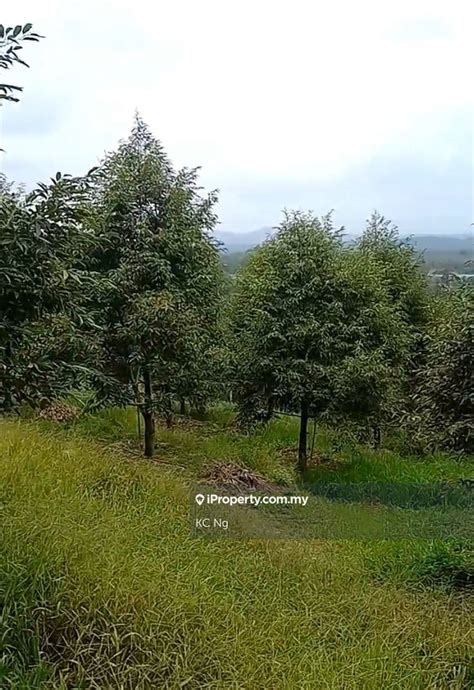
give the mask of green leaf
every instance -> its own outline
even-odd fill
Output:
[[[13,37],[15,37],[19,35],[22,31],[22,26],[20,25],[16,25],[13,31]]]

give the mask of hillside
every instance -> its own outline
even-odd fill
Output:
[[[0,507],[4,516],[0,538],[5,565],[0,572],[0,599],[3,608],[0,620],[0,686],[7,688],[120,688],[137,690],[151,688],[247,688],[251,689],[328,688],[351,690],[446,688],[467,690],[472,679],[469,663],[473,625],[468,591],[456,589],[456,578],[463,570],[463,553],[441,544],[271,539],[196,538],[190,531],[189,500],[191,487],[205,464],[232,460],[290,487],[296,478],[285,454],[298,435],[294,420],[279,419],[254,437],[237,435],[231,428],[232,415],[227,409],[214,410],[205,422],[184,418],[171,429],[158,425],[159,456],[154,464],[138,458],[134,410],[108,410],[66,426],[0,420]],[[454,480],[469,474],[469,465],[440,457],[415,462],[388,452],[377,454],[348,446],[334,454],[335,437],[321,431],[317,446],[334,457],[317,471],[337,482],[349,475],[354,482],[384,477],[393,481]]]
[[[0,67],[9,70],[1,87],[0,171],[0,690],[474,690],[474,448],[473,391],[474,235],[466,201],[472,198],[471,113],[466,109],[463,47],[468,23],[452,2],[422,10],[395,2],[379,11],[370,3],[273,3],[232,6],[214,3],[86,3],[50,4],[27,3],[34,16],[14,13],[0,28]]]

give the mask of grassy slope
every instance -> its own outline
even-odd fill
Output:
[[[127,458],[120,445],[104,449],[95,439],[133,438],[135,421],[132,412],[111,411],[85,419],[65,435],[31,424],[0,421],[0,490],[1,540],[0,603],[4,604],[0,627],[5,672],[0,687],[167,688],[468,688],[468,655],[473,642],[471,609],[468,597],[435,591],[412,591],[389,580],[376,582],[367,567],[367,552],[356,543],[277,541],[205,541],[190,537],[187,482],[206,460],[238,460],[280,481],[293,481],[293,471],[277,451],[295,438],[293,420],[284,420],[254,437],[238,436],[225,429],[227,417],[222,414],[214,427],[159,432],[161,466]],[[439,457],[431,462],[406,463],[387,453],[375,459],[361,453],[348,460],[342,448],[343,472],[371,479],[412,476],[424,480],[467,475],[469,467]],[[379,545],[368,554],[377,561]],[[324,436],[317,440],[322,446],[330,440]]]

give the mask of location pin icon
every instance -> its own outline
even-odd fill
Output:
[[[201,506],[204,501],[205,498],[203,494],[198,494],[195,496],[195,500],[198,505]]]

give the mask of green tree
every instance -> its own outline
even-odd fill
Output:
[[[384,278],[391,300],[397,307],[405,323],[412,331],[415,338],[422,332],[429,316],[429,294],[427,278],[423,270],[423,257],[408,240],[401,240],[398,227],[375,210],[368,220],[365,229],[358,243],[358,247],[364,254],[369,255],[379,264],[383,270]]]
[[[92,239],[83,230],[83,207],[87,192],[87,179],[73,178],[58,173],[49,185],[41,184],[30,194],[15,190],[3,180],[0,191],[0,409],[9,411],[25,401],[35,405],[42,400],[49,400],[68,388],[79,372],[75,364],[87,362],[93,344],[84,334],[91,316],[87,301],[90,280],[82,263],[86,245]]]
[[[397,372],[398,380],[397,389],[393,388],[389,404],[380,407],[380,415],[373,418],[373,432],[375,445],[379,444],[383,427],[390,421],[399,422],[409,409],[413,393],[417,387],[417,373],[424,364],[426,353],[426,331],[430,313],[431,295],[428,279],[423,268],[423,257],[408,240],[401,240],[397,226],[376,211],[368,219],[365,230],[357,244],[357,248],[365,260],[369,260],[378,266],[380,275],[388,293],[389,301],[398,314],[405,337],[404,362]]]
[[[20,64],[27,67],[29,66],[24,60],[20,58],[19,52],[23,49],[23,43],[29,41],[37,42],[43,37],[32,31],[32,24],[28,23],[23,26],[19,25],[6,28],[0,24],[0,67],[6,69],[10,68],[16,64]],[[0,83],[0,106],[2,100],[17,102],[20,100],[15,94],[22,92],[23,88],[17,85]]]
[[[212,371],[212,352],[215,342],[221,295],[222,273],[218,252],[210,233],[217,220],[213,209],[216,199],[215,192],[202,196],[197,179],[198,169],[174,170],[159,141],[155,139],[138,114],[131,135],[116,151],[106,157],[99,169],[94,201],[96,211],[94,226],[98,247],[90,256],[90,266],[102,276],[97,299],[102,308],[104,322],[103,373],[118,382],[130,400],[132,394],[139,403],[145,426],[145,454],[150,457],[154,452],[154,408],[159,407],[170,417],[173,398],[198,397]]]
[[[474,454],[474,288],[467,283],[458,282],[441,289],[435,302],[428,331],[428,341],[426,362],[421,371],[418,390],[415,396],[416,409],[419,413],[418,424],[428,431],[428,442],[452,450]]]
[[[291,212],[286,214],[277,234],[254,252],[237,278],[231,314],[231,323],[234,376],[238,381],[238,396],[242,406],[253,411],[260,403],[270,400],[272,405],[300,411],[299,455],[300,470],[305,471],[307,462],[307,430],[309,418],[344,412],[349,414],[361,409],[360,396],[364,393],[366,414],[370,414],[380,394],[373,391],[383,388],[377,380],[393,379],[395,373],[386,362],[396,363],[402,344],[395,311],[391,306],[377,264],[343,245],[340,232],[334,229],[330,214],[320,220],[309,214]]]

